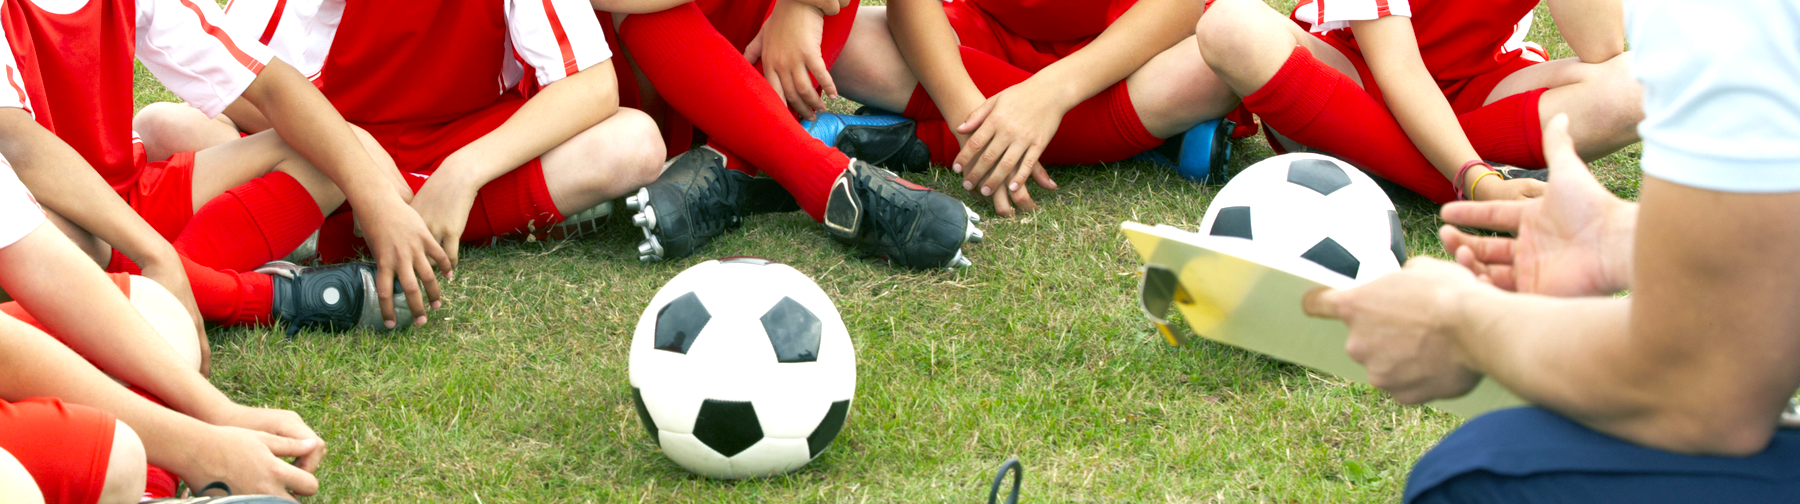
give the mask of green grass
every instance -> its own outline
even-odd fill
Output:
[[[648,266],[635,261],[636,230],[619,218],[595,235],[571,241],[467,248],[445,306],[425,327],[400,334],[306,334],[290,340],[275,330],[214,330],[215,384],[243,403],[297,410],[331,445],[316,503],[423,500],[454,502],[967,502],[984,498],[991,471],[1008,456],[1024,460],[1029,502],[1376,502],[1396,500],[1410,463],[1460,422],[1444,412],[1395,405],[1376,390],[1216,344],[1170,349],[1154,338],[1132,301],[1137,259],[1116,229],[1125,220],[1196,227],[1213,192],[1152,166],[1123,164],[1056,169],[1063,190],[1036,192],[1045,210],[1014,219],[994,219],[987,204],[965,198],[986,216],[987,243],[967,247],[976,267],[959,272],[912,273],[851,255],[801,213],[757,217],[695,258]],[[818,461],[791,475],[741,483],[693,477],[663,457],[638,423],[627,382],[627,346],[641,310],[661,284],[695,262],[728,254],[776,258],[810,275],[834,298],[858,348],[858,391],[847,429]],[[1442,255],[1434,230],[1440,223],[1430,206],[1416,197],[1399,199],[1413,252]],[[1635,197],[1639,177],[1636,147],[1596,163],[1601,179],[1622,196]],[[1271,155],[1260,138],[1239,141],[1234,170]],[[960,196],[951,173],[939,170],[911,179]],[[1536,39],[1558,54],[1566,53],[1541,9]],[[140,77],[139,103],[171,99],[159,86]]]

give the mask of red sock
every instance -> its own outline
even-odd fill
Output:
[[[1377,103],[1349,77],[1315,59],[1305,47],[1296,47],[1281,69],[1262,87],[1244,98],[1243,103],[1269,126],[1299,143],[1328,152],[1372,173],[1409,189],[1439,203],[1455,200],[1455,193],[1449,182],[1416,148],[1389,111]]]
[[[270,276],[252,272],[246,273],[217,269],[199,264],[183,256],[182,261],[190,287],[203,320],[225,326],[264,326],[272,322],[272,280]],[[141,275],[141,268],[116,249],[106,269],[108,273],[119,272]]]
[[[207,202],[194,216],[173,243],[179,253],[199,263],[232,270],[249,270],[286,255],[303,242],[319,227],[323,220],[314,199],[298,181],[286,173],[274,172],[231,189]]]
[[[711,25],[695,4],[688,3],[657,13],[628,15],[619,30],[624,45],[665,102],[708,134],[710,141],[742,156],[742,160],[776,179],[816,221],[822,218],[831,183],[849,164],[847,156],[807,135],[767,83]]]
[[[533,159],[522,166],[490,182],[479,190],[461,238],[462,242],[481,242],[500,237],[540,231],[563,221],[565,217],[557,208],[547,188],[540,159]]]
[[[1125,81],[1119,82],[1080,104],[1065,114],[1056,134],[1040,159],[1047,164],[1069,165],[1119,161],[1159,146],[1164,141],[1148,133],[1131,102]],[[939,110],[921,85],[916,87],[903,115],[919,122],[918,135],[926,144],[934,162],[948,166],[962,148]],[[961,55],[965,69],[985,96],[992,96],[1031,77],[1031,73],[982,51],[962,46]]]
[[[1535,169],[1547,167],[1543,155],[1541,126],[1538,107],[1541,96],[1549,88],[1541,88],[1510,96],[1459,116],[1459,120],[1465,133],[1480,156],[1486,160]]]

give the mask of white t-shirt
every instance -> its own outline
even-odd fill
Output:
[[[4,158],[0,158],[0,249],[10,246],[40,226],[46,219],[43,211]]]
[[[1645,87],[1644,120],[1638,127],[1643,141],[1642,168],[1646,174],[1678,184],[1715,191],[1761,193],[1800,191],[1800,3],[1793,0],[1737,0],[1724,2],[1669,0],[1626,0],[1627,28],[1633,53],[1633,71]]]

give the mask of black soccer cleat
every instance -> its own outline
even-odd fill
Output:
[[[1549,173],[1549,169],[1527,169],[1501,163],[1490,163],[1490,166],[1505,180],[1509,180],[1523,178],[1535,179],[1544,182],[1548,182]]]
[[[314,329],[331,332],[344,332],[359,328],[387,330],[381,312],[374,278],[375,264],[364,262],[312,267],[302,267],[283,261],[275,261],[258,268],[256,272],[272,275],[273,283],[272,310],[275,320],[286,322],[288,335],[292,336],[302,329]],[[396,329],[409,326],[414,320],[400,286],[396,282],[393,298],[396,315]]]
[[[833,238],[850,245],[865,253],[886,258],[902,266],[918,269],[952,269],[971,265],[960,249],[965,242],[981,242],[984,236],[978,227],[979,217],[959,200],[902,179],[891,171],[855,159],[833,183],[824,216],[824,225]]]
[[[634,212],[633,225],[642,229],[645,239],[638,247],[639,259],[647,263],[690,256],[714,238],[740,226],[744,213],[740,207],[741,194],[749,175],[726,168],[726,158],[716,150],[703,146],[688,151],[668,161],[663,172],[657,180],[626,199],[627,209]]]
[[[865,107],[853,115],[822,113],[813,121],[804,121],[800,124],[810,135],[828,145],[836,148],[847,156],[902,172],[923,172],[930,166],[930,153],[916,132],[917,123],[913,120],[888,113],[868,113],[869,108]]]

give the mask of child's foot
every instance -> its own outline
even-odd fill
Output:
[[[312,267],[303,267],[284,261],[275,261],[258,268],[256,272],[270,275],[273,280],[272,312],[275,320],[285,322],[290,336],[305,328],[331,332],[343,332],[358,328],[387,330],[381,312],[374,278],[375,264],[365,262]],[[414,319],[397,282],[393,298],[396,315],[396,329],[411,325]]]
[[[1163,145],[1134,157],[1137,160],[1152,162],[1160,166],[1171,168],[1188,180],[1208,184],[1223,184],[1228,178],[1225,167],[1232,153],[1230,134],[1236,125],[1232,121],[1221,118],[1202,123],[1183,133],[1167,139]]]
[[[900,116],[883,113],[864,113],[871,110],[865,107],[855,115],[828,113],[818,114],[817,120],[801,122],[802,126],[810,135],[839,150],[849,157],[901,172],[917,172],[927,170],[931,157],[925,145],[917,136],[915,122]]]
[[[893,172],[853,159],[850,166],[834,181],[825,212],[824,225],[834,239],[854,246],[865,253],[886,258],[902,266],[918,269],[951,269],[971,265],[960,249],[965,242],[979,243],[984,236],[977,226],[980,218],[957,199],[901,179]]]
[[[641,261],[651,262],[688,257],[713,239],[740,226],[744,215],[739,206],[741,190],[751,176],[726,168],[726,158],[713,148],[703,146],[690,150],[669,161],[663,173],[657,180],[626,200],[627,208],[634,212],[633,225],[642,229],[646,239],[639,245],[638,254]]]

